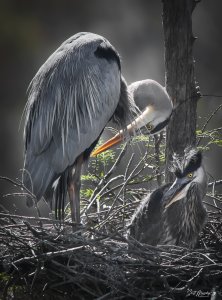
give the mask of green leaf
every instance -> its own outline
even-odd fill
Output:
[[[222,147],[222,140],[218,139],[214,139],[216,140],[213,140],[209,143],[211,144],[215,144],[219,146],[220,147]]]
[[[93,192],[93,189],[89,188],[85,189],[82,189],[80,192],[80,196],[83,197],[84,197],[88,199],[92,196]]]
[[[97,177],[95,175],[88,173],[90,174],[85,175],[81,175],[81,181],[97,181]]]

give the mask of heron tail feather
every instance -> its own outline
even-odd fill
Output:
[[[67,192],[67,185],[68,173],[68,169],[63,173],[62,173],[59,179],[55,188],[54,196],[55,202],[55,215],[56,219],[63,220],[64,218],[65,203]]]
[[[25,161],[23,175],[22,182],[23,180],[23,185],[29,190],[31,194],[27,197],[27,201],[26,203],[28,207],[33,206],[33,199],[32,195],[36,196],[35,197],[38,202],[41,198],[46,192],[48,188],[53,182],[56,178],[56,175],[48,163],[40,157],[37,156],[31,159],[27,158],[26,156]]]

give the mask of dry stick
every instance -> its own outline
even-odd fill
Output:
[[[0,226],[3,228],[8,228],[6,229],[15,228],[27,227],[26,224],[23,224],[19,223],[21,224],[16,224],[8,225]]]
[[[103,197],[107,195],[111,191],[113,191],[117,189],[122,187],[125,183],[123,182],[120,184],[116,185],[116,186],[111,188],[107,191],[102,194],[99,195],[102,197]],[[142,171],[146,169],[147,167],[144,163],[140,170],[137,171],[139,172],[133,173],[135,174],[131,177],[131,181],[132,180],[140,175]],[[146,155],[147,157],[148,150],[147,150],[142,158],[139,162],[138,164],[140,164],[145,161]],[[152,179],[156,177],[156,176],[155,174],[147,180],[143,182],[148,182],[152,180]],[[131,182],[133,183],[128,182],[127,184],[129,185],[132,184],[132,185],[139,184],[139,182]]]
[[[219,128],[215,128],[211,130],[208,130],[209,133],[212,133],[222,130],[222,127],[217,127]]]
[[[108,216],[113,209],[117,200],[118,199],[126,184],[126,181],[124,180],[123,184],[116,196],[112,203],[112,204],[108,212],[107,213],[106,217],[108,217]],[[131,156],[131,157],[128,164],[127,165],[125,174],[127,173],[131,163],[134,156],[134,152]],[[125,179],[125,176],[122,177]]]
[[[144,195],[148,194],[150,191],[144,188],[141,188],[137,189],[127,189],[127,191],[130,191],[131,195],[136,194],[136,195],[141,192]],[[120,188],[124,186],[124,182],[114,187],[108,191],[107,191],[100,195],[101,198],[106,196],[109,195],[110,192],[112,192],[112,190],[115,190]],[[139,184],[139,182],[133,183],[135,182],[128,182],[127,185],[134,185]],[[146,181],[142,181],[144,182],[148,182],[152,180],[150,179]],[[113,193],[113,194],[115,197],[117,196]],[[154,175],[154,177],[152,179],[156,177]],[[132,179],[133,178],[129,179],[132,180]],[[138,196],[137,199],[138,201]]]
[[[209,141],[204,147],[206,148],[212,144],[213,142],[214,144],[215,137],[217,140],[217,137],[214,136],[215,133],[222,130],[222,127],[219,127],[219,128],[212,130],[205,131],[204,133],[196,135],[199,137],[199,141],[200,143],[200,139],[207,138],[205,139],[209,139]]]
[[[113,220],[111,219],[115,217],[114,216],[118,214],[118,212],[122,211],[123,207],[124,206],[120,206],[118,209],[114,210],[113,209],[111,210],[110,208],[106,216],[106,220],[105,218],[101,223],[96,226],[96,228],[102,228],[109,220]],[[116,197],[115,200],[117,199],[122,190],[121,188],[121,190]],[[126,179],[129,180],[130,180],[130,178]],[[131,204],[128,205],[131,206]],[[126,183],[127,185],[127,182]]]
[[[41,266],[39,263],[34,273],[33,279],[31,285],[31,291],[32,293],[33,289],[35,283],[37,279],[37,277],[41,270]]]
[[[109,292],[107,293],[102,296],[98,298],[95,299],[98,300],[106,300],[107,298],[107,300],[112,298],[110,297],[112,294],[113,293]]]
[[[222,129],[222,127],[220,127],[210,130],[208,130],[204,132],[200,133],[198,133],[198,136],[201,138],[209,138],[209,135],[211,139],[215,138],[211,135],[214,134],[216,132],[221,131]]]
[[[212,187],[212,194],[213,202],[215,207],[218,207],[215,199],[215,184],[213,184]]]
[[[205,129],[209,123],[210,121],[217,112],[222,108],[222,104],[220,104],[212,113],[208,118],[203,126],[201,130],[203,133],[205,130]],[[197,145],[198,147],[201,140],[201,137],[200,137],[197,143]]]
[[[207,192],[207,196],[220,202],[222,201],[222,198],[221,197],[217,197],[208,193]],[[216,208],[218,208],[218,206],[213,206]]]
[[[90,202],[88,206],[84,209],[86,210],[83,210],[82,214],[84,213],[86,214],[88,210],[89,210],[92,205],[100,195],[108,186],[111,183],[117,180],[118,180],[123,177],[123,175],[119,175],[115,177],[110,179],[99,191],[98,193],[94,195],[94,197],[88,202]]]
[[[213,182],[208,183],[208,187],[210,187],[214,185],[216,185],[214,186],[222,184],[222,180],[218,180]]]
[[[142,161],[139,161],[138,164],[137,164],[129,175],[125,182],[123,184],[123,186],[122,186],[117,194],[116,198],[115,198],[109,211],[107,214],[107,218],[113,209],[115,203],[121,193],[126,185],[131,179],[133,175],[139,167],[141,165]],[[130,160],[130,164],[132,161],[133,160]],[[130,157],[133,158],[133,155]]]
[[[90,283],[94,284],[99,282],[103,283],[107,283],[102,279],[95,276],[93,276],[85,272],[81,274],[76,271],[74,270],[76,269],[71,268],[67,265],[65,266],[62,264],[54,260],[52,260],[53,266],[54,264],[59,271],[58,273],[56,270],[53,270],[53,273],[63,278],[65,277],[68,278],[68,281],[58,282],[60,283],[53,284],[49,287],[53,288],[64,285],[69,283],[77,285],[80,289],[85,291],[90,294],[90,295],[95,297],[97,295],[86,287],[87,286],[82,284],[84,283],[87,284],[87,282],[86,278],[90,279]],[[83,264],[80,260],[76,261],[82,265],[84,265]],[[79,280],[81,282],[78,282],[78,278]],[[82,274],[82,279],[81,277]]]
[[[152,157],[149,162],[147,162],[146,161],[147,157],[149,153],[149,144],[148,144],[145,154],[144,154],[139,163],[143,163],[142,162],[144,163],[140,170],[137,171],[139,172],[134,173],[134,174],[131,178],[133,179],[139,176],[144,169],[147,168],[148,163],[150,164],[152,159]]]
[[[97,218],[99,223],[101,220],[101,216],[100,215],[101,211],[100,204],[101,206],[100,201],[100,200],[97,196],[96,202],[97,212]]]
[[[127,143],[121,151],[117,159],[113,165],[107,173],[100,181],[96,188],[94,189],[93,193],[90,198],[89,201],[90,202],[88,206],[87,206],[82,210],[81,215],[85,214],[96,200],[96,196],[94,195],[98,195],[98,193],[101,189],[101,188],[107,180],[112,174],[114,170],[121,160],[124,155],[126,151]]]
[[[0,217],[15,218],[19,219],[23,219],[39,221],[40,218],[42,222],[56,223],[60,223],[60,221],[58,220],[54,220],[49,218],[43,217],[34,217],[26,216],[16,215],[12,214],[0,213]],[[71,226],[75,223],[69,222],[65,222],[66,225],[69,225]]]
[[[93,192],[96,192],[97,192],[97,194],[95,193],[91,196],[91,203],[95,201],[95,200],[98,196],[102,197],[102,191],[108,188],[108,187],[111,182],[109,181],[98,193],[98,191],[98,190]],[[119,187],[124,188],[126,184],[125,184],[124,180],[123,183],[119,185]],[[143,158],[141,159],[144,161],[147,155],[148,151],[149,150],[147,150]],[[145,166],[138,171],[138,174],[142,172],[145,168]],[[115,203],[118,198],[119,198],[119,193],[117,197],[115,197]],[[117,162],[114,164],[119,163],[118,160],[120,159],[120,155],[117,159]],[[111,175],[112,173],[112,172],[108,172],[108,175]],[[111,169],[111,171],[113,170],[113,166]],[[109,191],[108,191],[104,193],[109,193]],[[93,200],[92,198],[93,196],[94,198]],[[122,153],[119,154],[122,155]],[[114,206],[113,204],[112,206]],[[114,166],[115,168],[115,165]],[[127,182],[128,184],[128,181]]]
[[[51,252],[47,252],[42,254],[29,257],[24,257],[13,262],[13,264],[17,264],[29,261],[35,260],[41,258],[47,258],[59,255],[63,255],[68,253],[83,249],[86,247],[84,246],[78,246],[80,247],[75,247],[62,250]]]
[[[125,209],[128,209],[132,207],[132,203],[129,203],[125,204]],[[104,215],[109,211],[108,207],[107,209],[101,210],[101,215],[103,215],[104,213]],[[119,205],[115,207],[116,211],[117,209],[119,210],[123,209],[123,205]],[[88,214],[88,217],[96,217],[96,213],[97,212]],[[141,202],[137,200],[134,204],[137,205]]]
[[[219,210],[217,211],[222,212],[222,209],[218,207],[216,207],[213,205],[205,201],[202,202],[207,206],[209,206],[213,208]],[[208,195],[206,195],[209,197],[212,197]]]
[[[41,219],[40,221],[41,216],[40,211],[37,204],[37,200],[34,194],[30,192],[22,182],[18,179],[16,180],[18,181],[15,181],[7,177],[1,176],[0,175],[0,180],[4,180],[9,182],[18,187],[20,187],[20,188],[25,190],[28,195],[29,196],[31,197],[35,205],[35,210],[36,208],[37,215],[39,219],[38,221],[39,221],[40,226],[42,226]]]
[[[11,183],[17,187],[21,187],[19,188],[24,189],[31,198],[36,198],[34,194],[29,191],[20,180],[16,179],[18,180],[16,181],[4,176],[0,176],[0,180],[3,180],[8,182]]]
[[[107,196],[109,193],[118,189],[124,185],[124,182],[121,183],[113,187],[101,194],[100,195],[101,198]],[[146,169],[146,166],[143,166],[138,172],[131,177],[131,181],[132,180],[138,176],[142,171]],[[163,175],[163,172],[162,172],[159,174],[154,175],[146,180],[142,181],[143,183],[145,182],[149,182],[151,181],[159,175]],[[136,185],[142,183],[140,182],[128,182],[127,185]]]
[[[4,193],[3,198],[8,197],[22,197],[31,196],[27,193],[8,193],[10,194],[5,194]]]
[[[222,95],[218,95],[208,94],[202,94],[201,97],[209,97],[222,98]]]
[[[138,163],[133,170],[129,176],[121,185],[121,187],[118,193],[113,202],[111,207],[106,215],[106,219],[102,222],[102,226],[103,226],[107,223],[106,220],[108,220],[115,216],[116,214],[124,208],[124,206],[120,207],[117,211],[111,214],[111,218],[110,216],[109,218],[110,213],[113,211],[114,206],[116,202],[119,197],[120,194],[128,183],[129,183],[129,181],[141,172],[145,168],[141,168],[138,172],[136,172],[137,170],[143,162],[144,161],[146,156],[147,156],[148,150],[147,150],[143,158]],[[132,156],[129,162],[128,167],[129,167],[133,157]],[[100,227],[100,223],[99,225],[96,227]],[[128,171],[128,168],[127,169]]]
[[[105,197],[114,191],[120,188],[124,185],[124,181],[123,183],[117,185],[113,187],[101,194],[100,195],[101,198]],[[133,185],[140,184],[140,182],[128,182],[128,185]],[[144,182],[148,182],[155,178],[157,176],[153,176],[153,177],[146,181],[142,181]],[[131,181],[133,178],[132,176]],[[114,192],[113,195],[115,196]]]
[[[102,197],[102,192],[106,189],[107,189],[111,182],[110,180],[102,189],[100,189],[97,187],[94,191],[94,192],[89,201],[90,203],[87,208],[87,211],[91,205],[95,202],[99,195],[101,199]],[[114,167],[111,168],[111,172],[109,171],[107,175],[111,175],[114,168],[117,163],[118,163],[118,159],[121,157],[119,156],[117,159],[117,160],[114,165]],[[146,167],[145,164],[133,177],[134,179],[135,175],[139,175]],[[127,181],[125,184],[124,182],[118,186],[122,187],[121,188],[121,192],[123,188],[125,188]],[[142,157],[142,161],[144,161],[147,155],[148,151],[149,150],[147,150],[143,158]],[[115,200],[114,202],[119,198],[119,194],[120,194],[119,192],[116,198],[115,196]],[[109,191],[107,191],[103,194],[108,193],[109,193]],[[115,203],[113,203],[111,210],[112,209]],[[107,178],[109,176],[106,176],[106,180]],[[121,155],[122,153],[119,154]],[[104,179],[103,180],[104,182]]]
[[[163,134],[161,133],[160,132],[159,138],[157,134],[154,135],[154,140],[155,152],[154,157],[155,155],[156,168],[155,172],[156,174],[160,174],[160,144],[163,138]],[[161,177],[160,175],[157,175],[157,182],[159,187],[160,187],[162,182]]]
[[[119,209],[117,209],[107,216],[106,219],[105,219],[99,224],[94,228],[102,228],[110,219],[114,218],[114,217],[117,213],[123,209],[123,208],[121,205]],[[107,211],[110,212],[110,211],[111,210]]]
[[[123,186],[123,209],[122,220],[123,226],[124,228],[125,216],[125,194],[126,190],[125,187],[125,183]],[[123,178],[124,183],[126,182],[127,178],[127,176],[129,169],[130,166],[134,156],[134,152],[131,156],[127,165],[126,168],[124,175],[124,180]]]
[[[106,181],[113,173],[113,172],[117,166],[118,165],[125,154],[127,146],[127,144],[125,144],[119,155],[116,160],[112,167],[110,169],[104,176],[101,181],[102,182],[98,184],[98,186],[102,185],[104,181]]]

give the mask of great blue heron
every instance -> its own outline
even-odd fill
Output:
[[[146,125],[146,133],[151,134],[155,134],[161,131],[168,123],[170,119],[171,115],[173,111],[173,107],[172,102],[165,88],[155,81],[150,79],[147,79],[135,82],[128,86],[128,90],[130,95],[138,108],[141,112],[141,115],[133,122],[127,126],[127,130],[130,135],[134,133],[134,131]],[[118,144],[124,139],[124,134],[122,130],[91,153],[93,157],[112,147]]]
[[[180,158],[178,155],[174,156],[173,168],[176,178],[174,183],[164,185],[156,190],[144,199],[132,218],[128,233],[128,239],[133,238],[140,242],[152,245],[176,245],[194,247],[196,243],[199,234],[204,225],[206,218],[206,212],[202,201],[206,193],[207,187],[207,176],[202,161],[202,154],[195,149],[185,149],[184,156]]]
[[[68,190],[71,208],[72,221],[80,222],[79,194],[81,166],[83,161],[88,158],[108,121],[112,118],[123,126],[129,122],[131,111],[131,106],[126,84],[121,74],[120,58],[116,50],[104,37],[91,33],[78,33],[67,40],[54,52],[40,68],[30,84],[28,101],[25,110],[25,127],[24,131],[25,141],[25,156],[23,180],[25,186],[32,191],[38,201],[44,195],[47,199],[47,194],[51,194],[52,187],[55,182],[55,194],[56,210],[60,214],[63,209],[64,201]]]
[[[30,84],[28,100],[25,111],[25,127],[24,131],[25,143],[25,157],[23,179],[24,185],[36,195],[37,202],[43,196],[48,199],[54,186],[55,210],[60,218],[63,216],[65,198],[68,190],[71,209],[71,216],[73,221],[80,222],[80,201],[79,196],[81,168],[82,164],[89,156],[109,120],[112,119],[123,128],[133,120],[134,103],[128,95],[127,86],[121,74],[121,68],[119,55],[112,45],[104,38],[92,33],[78,33],[67,40],[52,54],[39,70]],[[149,121],[146,108],[144,113],[133,121],[137,129]]]

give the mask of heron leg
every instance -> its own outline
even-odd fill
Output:
[[[68,177],[68,190],[70,205],[72,222],[79,223],[80,223],[80,198],[81,178],[81,169],[83,161],[83,155],[80,155],[76,160],[74,168],[70,169]]]

